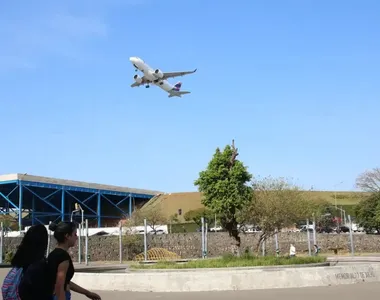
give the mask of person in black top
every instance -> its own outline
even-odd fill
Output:
[[[81,287],[71,281],[71,280],[74,275],[74,268],[72,260],[67,251],[76,244],[77,238],[77,229],[75,223],[71,222],[61,222],[58,224],[52,223],[49,225],[49,229],[54,232],[54,236],[57,241],[57,246],[48,256],[48,267],[53,279],[54,293],[54,300],[67,300],[71,299],[71,290],[84,295],[93,300],[101,300],[100,296]]]
[[[26,270],[30,264],[34,262],[44,258],[46,254],[48,242],[48,233],[46,227],[41,224],[37,224],[39,225],[34,225],[29,228],[18,247],[16,252],[11,261],[12,267],[22,268]]]
[[[45,259],[48,243],[48,233],[46,227],[41,224],[30,226],[26,233],[17,249],[17,250],[11,261],[12,268],[22,269],[22,275],[24,278],[29,268],[33,268],[34,264]],[[41,285],[45,288],[36,290],[20,282],[19,282],[17,287],[19,296],[19,298],[23,300],[44,299],[51,299],[51,295],[52,291],[51,287],[48,283]],[[2,298],[5,298],[4,293]],[[40,279],[44,281],[44,278]]]

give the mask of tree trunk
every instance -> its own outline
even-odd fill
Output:
[[[265,240],[266,236],[266,232],[265,232],[261,233],[261,234],[257,243],[256,248],[257,253],[259,256],[260,251],[260,247],[262,242]]]
[[[235,240],[235,245],[234,254],[238,256],[240,256],[241,252],[240,254],[241,239],[239,235],[239,233],[237,229],[233,229],[235,230],[232,230],[231,234],[232,236]]]
[[[239,235],[239,232],[237,228],[237,223],[236,221],[228,222],[223,222],[223,220],[221,220],[224,225],[223,227],[228,231],[229,235],[229,236],[234,238],[235,242],[236,243],[232,244],[232,253],[239,256],[240,254],[241,239]]]

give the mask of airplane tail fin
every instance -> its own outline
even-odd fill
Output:
[[[174,86],[173,90],[178,91],[180,91],[182,84],[181,82],[177,82]]]
[[[180,90],[182,85],[182,83],[181,82],[177,82],[174,86],[171,91],[172,91],[169,95],[168,97],[170,98],[171,97],[180,97],[185,94],[189,94],[191,92],[187,91],[182,91]]]

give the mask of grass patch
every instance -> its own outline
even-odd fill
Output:
[[[179,263],[168,261],[161,261],[152,265],[135,265],[130,267],[140,269],[179,269],[202,268],[215,268],[238,267],[268,266],[285,265],[295,265],[317,263],[321,263],[326,261],[326,257],[320,256],[293,257],[283,256],[278,257],[274,256],[259,257],[248,254],[244,254],[240,258],[232,255],[225,255],[221,258],[196,260],[184,263]]]
[[[197,230],[199,227],[200,226],[195,223],[178,223],[176,224],[168,225],[169,228],[171,225],[171,232],[174,233],[180,233],[193,232],[197,232]]]

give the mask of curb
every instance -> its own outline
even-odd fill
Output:
[[[76,272],[73,279],[74,282],[91,290],[106,291],[162,292],[189,292],[212,291],[227,291],[284,288],[293,288],[317,286],[327,286],[368,282],[380,282],[380,263],[374,264],[364,263],[362,264],[321,267],[310,267],[296,268],[292,267],[282,268],[275,267],[271,268],[229,269],[206,269],[188,270],[176,270],[160,272],[151,272],[152,270],[141,272],[115,273],[94,273]]]
[[[327,257],[327,261],[337,261],[354,262],[380,262],[380,257],[376,256],[339,256],[335,257]]]

